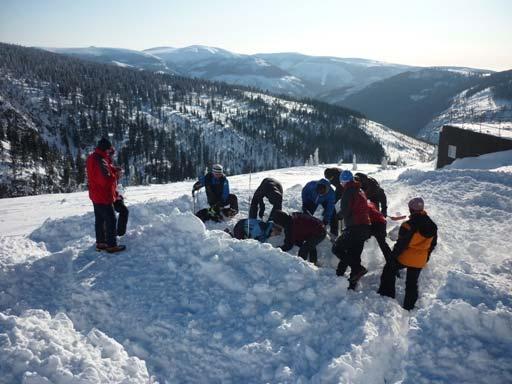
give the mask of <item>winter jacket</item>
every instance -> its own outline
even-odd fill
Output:
[[[86,166],[88,180],[89,196],[94,204],[111,204],[115,201],[116,195],[116,188],[117,184],[116,173],[106,152],[97,148],[87,157]]]
[[[207,196],[208,204],[211,206],[217,206],[219,207],[227,204],[230,190],[229,189],[229,182],[225,176],[218,178],[214,177],[212,172],[210,172],[205,175],[198,178],[200,179],[194,184],[193,189],[197,190],[205,186]]]
[[[430,218],[425,211],[420,211],[422,212],[411,214],[410,219],[401,225],[399,232],[399,237],[393,248],[392,257],[397,260],[401,264],[408,267],[423,268],[428,261],[431,253],[437,244],[437,226]]]
[[[345,189],[340,202],[340,210],[339,214],[341,219],[343,219],[345,227],[347,228],[358,225],[370,225],[369,210],[365,193],[360,188],[360,184],[355,181],[350,181],[345,185]]]
[[[335,210],[335,193],[327,179],[322,179],[318,181],[311,181],[306,184],[302,190],[302,206],[303,212],[310,212],[312,215],[318,206],[318,205],[322,205],[324,209],[323,216],[323,223],[330,223]],[[321,196],[317,191],[317,186],[320,184],[326,185],[328,189],[327,193]]]
[[[384,191],[380,186],[377,180],[362,173],[356,173],[355,175],[359,180],[361,184],[361,188],[365,193],[368,199],[374,203],[377,209],[381,211],[386,218],[387,214],[387,199],[386,195]]]
[[[240,239],[248,239],[248,238],[257,240],[261,242],[265,242],[270,236],[273,226],[273,221],[266,222],[256,219],[241,219],[235,226],[233,230],[233,237]]]
[[[295,212],[296,213],[292,213],[290,222],[284,226],[285,238],[284,243],[280,248],[284,251],[290,250],[294,245],[301,246],[303,242],[309,239],[319,237],[326,234],[325,226],[320,220],[308,214]]]
[[[264,214],[265,208],[264,200],[265,196],[273,206],[270,216],[272,218],[272,213],[276,210],[282,210],[283,190],[281,183],[275,179],[271,178],[265,178],[260,185],[256,190],[251,201],[249,213],[249,218],[256,219],[258,212],[261,219]]]

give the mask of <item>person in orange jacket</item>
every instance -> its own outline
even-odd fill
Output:
[[[395,298],[395,290],[396,272],[400,269],[407,268],[406,283],[406,289],[403,308],[411,311],[414,307],[418,297],[418,280],[421,270],[428,262],[431,254],[437,244],[437,226],[427,214],[424,209],[424,202],[421,197],[417,197],[410,200],[408,204],[410,212],[409,220],[402,224],[399,231],[399,237],[393,248],[390,260],[385,265],[381,277],[380,287],[378,293],[384,296]]]

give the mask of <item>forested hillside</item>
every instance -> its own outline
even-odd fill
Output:
[[[320,161],[331,162],[351,159],[354,152],[360,161],[379,162],[384,155],[383,147],[360,128],[364,116],[351,110],[318,102],[274,97],[249,88],[230,86],[225,84],[87,62],[36,49],[4,44],[0,44],[0,197],[79,190],[85,187],[84,158],[100,137],[109,135],[117,150],[117,162],[125,168],[124,184],[161,183],[195,177],[213,162],[222,162],[229,174],[302,164],[318,147]]]

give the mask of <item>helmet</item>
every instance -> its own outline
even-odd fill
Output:
[[[353,176],[352,172],[348,170],[344,170],[340,175],[340,183],[344,184],[348,182],[353,181]]]

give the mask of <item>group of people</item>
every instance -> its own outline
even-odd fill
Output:
[[[408,205],[410,213],[409,219],[401,225],[398,239],[392,250],[386,241],[387,198],[384,191],[375,179],[364,174],[336,168],[326,168],[322,179],[308,182],[302,189],[302,212],[287,213],[283,211],[283,188],[280,182],[273,178],[265,178],[257,188],[251,200],[248,217],[237,222],[230,234],[237,239],[255,239],[264,243],[271,237],[284,233],[284,241],[280,248],[287,252],[295,246],[299,247],[298,256],[316,265],[318,261],[317,247],[327,236],[327,225],[333,242],[332,251],[339,259],[336,274],[343,277],[349,267],[349,289],[355,289],[358,280],[368,272],[361,262],[361,256],[366,240],[375,236],[385,261],[378,292],[383,296],[395,297],[395,282],[400,270],[406,268],[406,292],[403,307],[409,310],[413,308],[418,297],[418,278],[437,242],[437,227],[425,211],[423,200],[419,197],[411,199]],[[117,237],[125,235],[129,212],[125,205],[123,196],[118,189],[119,181],[122,176],[122,169],[114,165],[112,157],[116,150],[108,139],[102,137],[94,151],[88,156],[86,164],[90,198],[93,203],[95,219],[96,250],[112,253],[123,251],[126,247],[117,243]],[[193,201],[197,191],[204,187],[209,207],[195,212],[201,220],[221,221],[226,217],[232,217],[239,213],[237,196],[231,193],[222,165],[214,164],[209,172],[199,178],[192,188]],[[272,208],[265,222],[265,199],[269,202]],[[313,216],[320,205],[323,209],[322,219]],[[339,211],[335,207],[339,201]],[[343,229],[339,235],[341,222]]]
[[[418,278],[437,242],[437,227],[425,211],[422,198],[417,197],[410,200],[408,206],[410,213],[409,219],[401,225],[397,242],[392,249],[386,242],[387,232],[387,198],[385,192],[374,178],[362,173],[354,174],[350,171],[337,168],[327,168],[324,172],[324,178],[308,182],[302,189],[302,212],[287,213],[282,210],[283,196],[283,188],[280,182],[273,178],[265,178],[256,190],[251,200],[248,217],[238,221],[232,231],[225,230],[238,239],[255,239],[264,243],[270,237],[284,233],[284,241],[280,248],[287,252],[295,246],[299,246],[298,255],[316,265],[318,261],[316,246],[327,237],[327,225],[333,241],[332,252],[340,259],[335,273],[342,277],[350,267],[349,289],[355,289],[359,279],[367,273],[367,269],[361,264],[361,256],[366,240],[374,236],[385,259],[385,263],[378,292],[384,296],[395,297],[395,282],[400,270],[406,268],[406,292],[403,307],[408,310],[413,309],[418,296]],[[238,201],[236,196],[230,193],[229,184],[220,164],[215,164],[210,172],[200,178],[193,186],[193,193],[205,186],[209,207],[195,213],[204,221],[209,220],[221,221],[225,217],[232,217],[238,213]],[[272,207],[267,220],[263,220],[265,212],[265,198]],[[314,214],[319,206],[323,208],[322,219],[316,218]],[[340,223],[344,224],[340,235],[339,233]],[[339,211],[335,206],[339,201]]]

